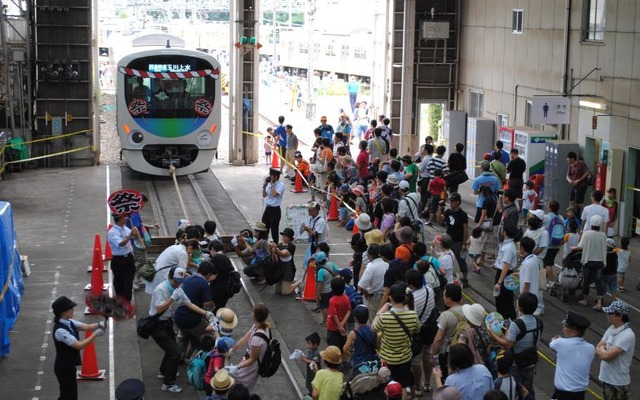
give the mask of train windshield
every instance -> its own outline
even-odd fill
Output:
[[[125,100],[130,114],[135,117],[154,118],[195,118],[206,117],[212,112],[215,101],[215,87],[216,81],[211,75],[207,75],[202,71],[214,69],[208,61],[188,56],[176,55],[156,55],[138,58],[129,63],[126,67],[131,70],[131,75],[125,75]],[[190,74],[195,70],[202,76],[194,77],[185,77]],[[143,72],[141,77],[137,72]],[[151,77],[142,77],[146,75]]]

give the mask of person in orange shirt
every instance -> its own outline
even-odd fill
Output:
[[[305,160],[304,159],[301,152],[297,151],[294,156],[294,159],[296,167],[300,172],[306,181],[308,182],[311,175],[311,171],[309,162]],[[291,179],[295,182],[295,178]]]

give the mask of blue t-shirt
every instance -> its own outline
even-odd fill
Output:
[[[321,130],[322,138],[328,138],[330,142],[330,145],[333,141],[333,135],[335,134],[334,129],[331,125],[328,124],[324,126],[320,125],[318,128]]]
[[[462,393],[462,400],[477,400],[479,394],[483,394],[493,389],[493,378],[490,372],[484,365],[477,364],[470,367],[458,371],[448,376],[445,381],[445,385],[455,387]]]
[[[505,166],[509,164],[510,160],[510,157],[509,152],[505,151],[507,150],[502,149],[501,152],[501,156],[499,161],[505,165]]]
[[[284,125],[278,125],[275,130],[276,134],[278,135],[279,139],[278,145],[281,147],[286,147],[287,141],[287,136],[286,131]]]
[[[360,84],[356,81],[353,81],[348,83],[348,92],[351,93],[359,93],[360,88]]]
[[[192,276],[185,279],[181,285],[182,289],[191,302],[197,306],[202,308],[204,303],[212,301],[212,299],[209,284],[203,276],[198,274]],[[185,306],[179,306],[174,315],[174,321],[179,329],[189,329],[194,327],[200,323],[202,316]]]
[[[472,186],[473,191],[479,191],[481,187],[486,185],[490,187],[493,193],[494,193],[501,189],[501,182],[493,173],[489,172],[483,172],[473,181]],[[483,204],[484,198],[481,194],[479,194],[476,203],[476,207],[482,208]]]

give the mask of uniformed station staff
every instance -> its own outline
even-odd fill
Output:
[[[61,296],[52,303],[52,308],[55,316],[54,323],[53,337],[56,350],[56,356],[54,364],[54,371],[59,383],[60,395],[58,400],[78,400],[76,374],[76,367],[81,364],[81,360],[80,351],[94,341],[96,337],[104,335],[106,326],[105,322],[86,324],[73,319],[74,313],[74,308],[77,304],[65,296]],[[80,341],[79,331],[93,331],[93,334]]]

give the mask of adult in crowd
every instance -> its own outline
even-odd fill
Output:
[[[327,124],[327,117],[325,116],[321,116],[320,120],[320,124],[317,129],[320,129],[321,134],[322,138],[326,138],[329,139],[329,145],[332,145],[333,137],[335,133],[334,129],[331,124]]]
[[[419,174],[418,184],[421,202],[420,203],[420,208],[421,212],[424,212],[426,207],[429,205],[429,193],[428,188],[431,176],[428,167],[429,162],[433,156],[434,150],[433,145],[426,144],[421,147],[421,152],[420,154],[421,160],[418,166]]]
[[[630,308],[624,301],[616,300],[607,307],[603,307],[603,311],[607,316],[609,327],[596,347],[596,355],[601,359],[600,366],[599,379],[603,385],[603,395],[604,399],[619,400],[630,399],[630,366],[634,355],[636,339],[635,334],[629,324],[629,316]]]
[[[284,124],[285,117],[281,115],[278,118],[279,125],[275,129],[276,138],[278,139],[278,153],[280,157],[279,164],[281,173],[284,166],[284,160],[286,155],[287,137],[286,128]]]
[[[514,189],[508,188],[504,193],[499,202],[498,209],[502,214],[498,231],[498,238],[501,242],[503,236],[503,232],[506,228],[516,233],[520,229],[518,224],[519,218],[519,213],[517,205],[516,206],[517,193]],[[521,187],[520,192],[523,191]]]
[[[572,251],[582,250],[581,261],[583,272],[583,284],[582,289],[583,299],[578,303],[584,306],[589,305],[589,291],[591,282],[595,280],[596,292],[596,305],[592,308],[598,311],[602,309],[602,300],[605,290],[602,278],[602,273],[606,260],[607,250],[606,239],[606,233],[601,230],[604,225],[604,220],[600,215],[595,215],[590,218],[591,230],[584,232],[577,246],[571,248]]]
[[[409,182],[404,180],[398,184],[399,189],[400,199],[398,203],[398,217],[409,217],[413,222],[419,218],[419,209],[420,199],[418,194],[411,190]]]
[[[555,285],[555,279],[553,271],[556,257],[560,249],[563,245],[564,239],[562,241],[556,240],[552,237],[554,228],[558,223],[562,229],[561,231],[564,232],[565,220],[559,213],[559,202],[555,200],[551,200],[547,204],[548,213],[544,217],[543,224],[544,222],[544,229],[551,233],[549,239],[549,243],[546,254],[543,260],[543,265],[545,269],[545,274],[547,282],[546,284],[546,288],[553,288]]]
[[[174,321],[177,327],[183,332],[179,342],[181,350],[185,355],[185,358],[189,358],[191,352],[197,348],[199,338],[206,333],[206,329],[209,323],[200,313],[194,311],[188,307],[183,305],[177,308],[174,314]],[[199,265],[197,272],[182,282],[182,289],[190,301],[200,308],[211,309],[213,305],[209,283],[216,278],[214,267],[212,263],[204,261]],[[191,349],[186,348],[191,344]]]
[[[296,153],[298,149],[299,143],[297,136],[293,131],[292,125],[288,124],[285,127],[287,137],[286,150],[286,154],[285,158],[287,162],[287,167],[286,172],[287,176],[291,176],[290,172],[293,171],[292,165],[293,165],[295,153]]]
[[[144,281],[137,273],[143,265],[144,265],[148,262],[147,253],[147,247],[150,243],[151,237],[148,232],[151,229],[159,230],[159,225],[155,223],[151,225],[143,223],[142,217],[139,212],[134,212],[128,215],[126,226],[129,228],[136,227],[140,235],[140,240],[132,239],[132,247],[135,263],[136,274],[133,285],[133,289],[136,290],[145,285]],[[148,203],[149,199],[145,194],[141,194],[142,199],[144,204]]]
[[[282,213],[281,210],[281,205],[285,188],[283,183],[279,180],[281,171],[270,167],[268,178],[264,180],[263,187],[262,196],[266,199],[265,204],[265,209],[262,216],[262,221],[265,225],[267,229],[271,231],[272,240],[277,243],[279,239],[279,225]]]
[[[566,177],[567,182],[570,184],[571,188],[569,202],[570,207],[575,209],[578,216],[580,215],[584,204],[584,200],[587,187],[587,180],[590,175],[589,169],[587,165],[583,160],[579,160],[577,155],[574,151],[567,154],[568,167]]]
[[[475,400],[482,396],[493,388],[493,379],[491,373],[484,364],[474,364],[474,357],[472,352],[467,345],[461,343],[451,345],[449,356],[449,364],[448,366],[450,373],[444,381],[444,385],[455,387],[459,390],[462,395],[462,400]],[[435,367],[433,373],[436,378],[436,383],[437,387],[442,387],[442,372],[441,368]]]
[[[535,243],[535,247],[532,253],[537,256],[539,270],[544,269],[544,261],[549,243],[549,234],[543,223],[544,217],[544,211],[539,209],[530,212],[531,217],[527,221],[528,228],[522,237],[528,237],[533,239]],[[543,292],[545,287],[543,281],[543,285],[539,286],[537,294],[538,300],[538,308],[534,314],[534,316],[541,316],[544,312],[544,307]]]
[[[213,306],[212,310],[214,313],[218,310],[225,307],[229,299],[235,294],[229,291],[229,281],[231,272],[235,270],[229,258],[223,253],[219,253],[210,257],[210,261],[214,267],[215,278],[209,283]]]
[[[308,204],[308,208],[309,219],[307,223],[302,226],[302,228],[309,236],[310,246],[308,252],[309,257],[316,252],[318,243],[327,242],[328,236],[328,227],[325,218],[320,214],[321,204],[313,202]]]
[[[78,400],[78,395],[76,375],[77,367],[82,364],[80,351],[95,341],[98,336],[103,336],[105,332],[106,326],[104,322],[91,324],[86,324],[73,319],[74,313],[74,308],[78,305],[66,296],[60,296],[51,305],[54,315],[53,337],[56,353],[54,364],[54,372],[59,384],[59,400]],[[79,331],[94,332],[81,340],[79,335]]]
[[[458,323],[465,320],[462,310],[462,288],[458,285],[450,283],[445,286],[443,297],[446,310],[440,315],[437,321],[438,331],[433,342],[432,353],[438,355],[440,368],[442,373],[440,378],[446,378],[449,373],[448,366],[449,350],[455,335]],[[436,376],[436,386],[439,387],[438,381],[443,382]]]
[[[435,294],[433,289],[428,285],[423,285],[423,275],[416,269],[409,269],[405,275],[405,280],[411,292],[411,296],[409,299],[409,308],[413,310],[417,313],[420,324],[424,326],[435,308]],[[432,343],[423,343],[422,352],[411,359],[411,370],[414,377],[414,383],[412,390],[414,396],[422,396],[422,391],[431,392],[431,373],[433,368],[431,351]],[[421,387],[423,372],[425,385]]]
[[[519,251],[519,255],[522,260],[519,270],[516,274],[519,276],[520,287],[519,289],[521,294],[529,292],[535,295],[537,298],[540,285],[539,276],[539,261],[534,252],[535,247],[536,245],[534,240],[529,237],[523,237],[520,242]]]
[[[504,149],[504,144],[502,141],[498,140],[496,143],[495,148],[494,150],[500,152],[500,156],[499,160],[503,163],[502,164],[506,166],[509,162],[510,160],[509,153],[505,150]]]
[[[415,193],[417,190],[417,182],[419,174],[418,167],[413,161],[411,155],[406,155],[402,157],[402,161],[404,168],[404,180],[408,181],[410,185],[410,191]]]
[[[491,350],[491,342],[492,340],[487,328],[484,323],[486,311],[482,305],[477,303],[472,305],[466,304],[462,306],[462,310],[468,325],[460,334],[458,342],[468,346],[473,355],[473,364],[481,364],[487,366],[489,365],[489,354]]]
[[[586,329],[590,326],[591,322],[580,314],[570,311],[563,322],[562,337],[557,336],[550,341],[550,348],[557,353],[557,361],[554,382],[555,391],[551,398],[558,400],[584,400],[589,381],[590,367],[595,355],[595,349],[593,345],[585,341],[583,337]]]
[[[240,363],[235,366],[228,367],[229,373],[235,377],[236,382],[245,385],[250,389],[254,388],[258,378],[259,361],[263,358],[268,346],[268,340],[272,337],[271,326],[267,320],[269,316],[269,309],[265,304],[257,303],[252,307],[252,314],[253,324],[243,337],[237,341],[233,348],[234,352],[246,345],[246,351]]]
[[[124,298],[128,301],[132,300],[133,283],[136,271],[134,255],[133,254],[132,239],[141,241],[142,239],[138,230],[135,226],[130,230],[126,225],[127,217],[123,214],[113,214],[114,224],[107,234],[109,244],[112,250],[111,270],[113,274],[113,286],[115,294]]]
[[[159,368],[158,378],[162,379],[161,390],[179,394],[183,389],[175,383],[181,356],[180,349],[176,340],[176,334],[173,325],[173,317],[176,310],[179,306],[185,306],[195,313],[203,316],[208,320],[213,320],[213,314],[198,307],[192,303],[179,286],[187,276],[185,269],[178,267],[174,267],[169,270],[168,279],[156,287],[151,299],[149,312],[149,316],[159,315],[150,335],[159,347],[165,352]]]
[[[384,277],[389,265],[380,256],[380,245],[372,242],[368,247],[366,256],[368,260],[363,270],[362,275],[357,285],[358,289],[363,295],[365,304],[369,310],[372,319],[380,307],[380,301],[384,292]]]
[[[368,140],[367,149],[369,153],[369,163],[373,163],[374,159],[379,159],[380,161],[387,152],[387,145],[385,141],[382,136],[384,129],[381,127],[376,127],[373,133],[373,137]]]
[[[492,155],[493,159],[490,162],[490,168],[491,172],[495,174],[503,186],[506,182],[506,176],[507,172],[506,169],[506,165],[502,162],[500,158],[502,153],[498,152],[499,151],[494,151]]]
[[[510,150],[510,160],[507,165],[506,169],[508,173],[508,181],[507,179],[508,188],[514,190],[516,199],[522,199],[522,191],[524,184],[524,174],[526,171],[526,163],[523,159],[519,157],[519,150],[515,147]]]
[[[449,155],[447,162],[449,173],[444,177],[447,182],[447,186],[450,193],[458,192],[459,184],[465,182],[468,178],[465,171],[467,167],[467,160],[463,153],[464,149],[464,144],[458,142],[455,146],[455,152]]]
[[[446,226],[446,233],[450,236],[452,241],[451,248],[455,256],[462,274],[462,282],[464,286],[468,286],[468,268],[466,258],[460,255],[468,250],[467,240],[469,236],[468,227],[468,215],[461,207],[461,197],[459,193],[454,192],[449,195],[449,202],[450,208],[444,212],[444,219]]]
[[[474,220],[477,224],[481,215],[484,198],[480,190],[482,186],[488,186],[491,190],[492,193],[497,193],[502,187],[501,183],[497,176],[490,171],[491,165],[489,161],[485,160],[481,162],[481,173],[473,182],[471,187],[475,194],[478,195],[476,202],[476,214]]]
[[[361,140],[359,143],[359,151],[358,155],[356,159],[356,164],[359,174],[360,182],[366,181],[369,177],[369,154],[367,150],[368,142],[365,140]]]
[[[504,282],[505,278],[514,272],[517,268],[518,257],[514,240],[514,232],[505,228],[504,233],[503,242],[498,253],[495,264],[496,271],[494,281],[494,292],[496,307],[496,311],[502,315],[506,319],[510,319],[515,320],[516,316],[516,311],[514,307],[514,292],[504,287]]]
[[[581,214],[582,228],[583,232],[587,231],[591,229],[591,225],[590,220],[592,216],[597,215],[601,216],[604,224],[601,230],[606,233],[606,229],[604,227],[608,227],[609,217],[609,210],[601,204],[603,198],[603,194],[600,190],[596,190],[592,192],[591,197],[592,204],[585,206]]]
[[[454,283],[454,275],[453,271],[455,263],[455,255],[451,248],[453,242],[451,236],[447,234],[440,236],[439,246],[440,244],[440,252],[434,249],[433,254],[439,254],[438,261],[439,266],[438,271],[439,274],[444,275],[448,283]]]
[[[390,290],[390,302],[382,306],[372,325],[373,329],[381,335],[381,345],[380,356],[386,363],[391,372],[392,379],[400,383],[404,389],[411,388],[415,381],[411,369],[412,350],[410,337],[405,331],[412,333],[418,330],[420,325],[416,312],[408,309],[406,305],[406,284],[400,282],[393,285]]]
[[[398,253],[397,250],[400,246],[394,250],[392,244],[387,244],[381,247],[380,252],[382,259],[389,263],[389,267],[385,272],[383,286],[383,294],[380,303],[382,307],[389,301],[392,286],[399,281],[404,283],[405,272],[411,267],[408,262],[404,261],[398,257],[401,253],[405,253],[406,249],[401,250]],[[397,237],[402,237],[405,241],[412,232],[411,227],[404,227],[395,233]],[[401,231],[401,233],[396,234]]]
[[[496,245],[494,224],[498,206],[498,199],[495,193],[492,192],[490,186],[483,186],[480,188],[480,192],[484,199],[482,205],[480,218],[477,224],[483,231],[481,240],[482,244],[481,253],[479,258],[477,261],[478,265],[483,266],[488,253],[491,259],[495,256],[496,250]],[[498,160],[497,163],[501,164]]]
[[[156,259],[154,266],[156,272],[152,281],[146,283],[145,292],[149,294],[153,294],[156,287],[167,280],[169,269],[175,266],[181,267],[188,271],[197,269],[197,265],[190,259],[192,255],[199,246],[198,241],[193,238],[188,240],[182,240],[177,244],[167,247]]]
[[[281,233],[282,241],[280,244],[272,243],[272,252],[278,255],[281,267],[283,270],[283,276],[282,281],[278,284],[280,285],[279,292],[283,295],[293,295],[295,288],[299,285],[294,282],[296,270],[294,259],[296,248],[296,246],[293,242],[295,234],[292,228],[285,228]]]

